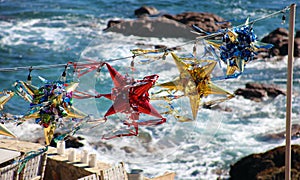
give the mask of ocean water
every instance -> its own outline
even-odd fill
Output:
[[[296,1],[274,1],[266,3],[257,0],[245,1],[226,1],[222,0],[210,1],[174,1],[167,0],[158,2],[146,0],[112,1],[106,0],[100,1],[92,0],[87,2],[82,0],[72,1],[68,0],[60,1],[9,1],[1,0],[0,5],[0,68],[43,65],[62,64],[72,61],[82,62],[85,57],[96,59],[111,59],[131,56],[130,49],[138,48],[137,43],[160,44],[170,47],[184,44],[187,40],[179,38],[150,38],[120,35],[115,33],[106,33],[102,31],[110,19],[135,19],[133,11],[143,5],[155,6],[161,13],[175,14],[187,11],[212,12],[226,19],[235,19],[237,23],[248,16],[252,19],[262,17],[286,7]],[[86,125],[77,134],[85,138],[85,148],[97,153],[99,160],[116,163],[121,160],[125,162],[127,169],[139,168],[144,170],[144,174],[149,177],[162,174],[166,171],[175,171],[178,179],[214,179],[218,177],[227,178],[230,165],[246,155],[267,150],[284,144],[284,140],[262,141],[262,136],[269,133],[277,133],[285,130],[285,96],[279,96],[274,99],[266,99],[261,102],[254,102],[238,96],[221,104],[222,109],[230,109],[230,111],[199,109],[197,121],[181,123],[169,115],[167,123],[153,127],[141,127],[140,136],[113,139],[108,141],[101,140],[102,135],[120,127],[120,123],[113,119],[104,124],[96,125]],[[286,89],[286,78],[287,56],[281,61],[259,60],[247,64],[244,75],[237,79],[213,81],[218,85],[231,92],[244,87],[246,82],[254,82],[276,84],[282,89]],[[170,56],[164,61],[157,61],[150,64],[136,64],[136,71],[132,74],[137,80],[148,74],[159,74],[159,82],[165,82],[179,74]],[[109,93],[112,86],[107,70],[103,69],[100,81],[95,79],[93,72],[80,78],[80,90],[97,90],[98,92]],[[74,100],[74,105],[81,110],[96,117],[102,117],[112,102],[99,99],[89,100]],[[293,112],[292,116],[294,125],[300,122],[300,61],[296,59],[294,65]],[[17,128],[14,123],[8,123],[7,127],[24,140],[31,140],[42,135],[42,128],[32,122],[27,122]],[[279,27],[287,28],[288,24],[281,24],[281,16],[277,16],[255,23],[254,30],[259,39]],[[12,84],[16,80],[26,80],[28,71],[0,72],[1,89],[10,89]],[[5,106],[4,112],[15,114],[24,114],[30,105],[15,95]],[[54,81],[62,74],[63,68],[54,68],[43,70],[32,70],[33,84],[39,85],[38,75]],[[110,63],[123,74],[129,72],[130,58]],[[188,99],[182,98],[173,105],[184,114],[190,114]],[[180,53],[192,53],[192,44],[182,46]],[[160,111],[164,110],[164,103],[157,101],[152,103]],[[296,30],[300,30],[299,18],[296,18]],[[200,44],[197,48],[199,54],[203,53]],[[294,144],[300,143],[300,139],[293,139]],[[66,131],[70,127],[66,124],[62,131]],[[68,78],[72,78],[71,69],[68,74]],[[126,153],[125,149],[131,149],[131,153]],[[296,15],[300,17],[299,6]],[[124,118],[121,114],[116,118]]]

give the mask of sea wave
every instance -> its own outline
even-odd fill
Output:
[[[220,104],[221,109],[229,109],[229,111],[218,110],[200,109],[198,113],[198,119],[191,122],[179,123],[170,114],[166,123],[155,127],[141,127],[140,136],[119,138],[108,141],[101,140],[102,135],[122,126],[118,119],[110,119],[107,123],[96,126],[87,125],[75,134],[85,137],[83,149],[87,149],[91,152],[97,152],[99,160],[117,164],[121,160],[125,162],[128,170],[135,168],[143,169],[145,174],[150,177],[162,174],[166,171],[175,171],[178,179],[215,179],[220,176],[227,177],[230,164],[251,153],[262,152],[271,148],[284,144],[284,139],[263,142],[258,140],[257,136],[284,131],[285,123],[285,96],[281,95],[273,99],[265,99],[261,102],[255,102],[239,96]],[[153,49],[153,44],[164,45],[168,47],[175,47],[185,43],[185,39],[165,38],[148,38],[132,36],[124,36],[120,34],[103,32],[109,19],[117,19],[121,18],[134,19],[132,9],[141,6],[135,1],[128,1],[125,8],[124,3],[119,4],[115,1],[109,1],[76,3],[66,1],[49,5],[29,3],[34,7],[25,11],[23,6],[16,10],[8,9],[0,13],[0,67],[9,67],[65,63],[69,61],[83,62],[87,57],[99,60],[108,60],[129,57],[124,59],[111,62],[122,74],[131,73],[130,62],[132,61],[130,49],[144,47]],[[163,12],[174,14],[187,11],[213,12],[227,19],[239,19],[241,15],[245,17],[249,15],[253,18],[263,16],[287,6],[290,1],[278,2],[273,1],[262,5],[260,1],[227,1],[219,0],[211,2],[195,1],[166,1],[154,3],[149,1],[148,4],[154,5]],[[281,89],[286,89],[286,78],[287,56],[281,61],[267,60],[254,60],[247,64],[243,75],[236,79],[213,81],[218,85],[233,93],[238,88],[243,88],[247,82],[257,82],[278,85]],[[158,83],[171,80],[179,74],[171,57],[168,55],[167,59],[143,64],[137,57],[135,65],[136,71],[135,78],[139,79],[146,75],[157,73],[159,76]],[[101,76],[103,85],[94,79],[94,71],[81,78],[80,88],[87,91],[96,90],[105,93],[110,93],[112,85],[108,71],[103,69]],[[19,126],[9,122],[6,126],[22,140],[32,140],[43,136],[42,128],[33,121],[28,121]],[[111,103],[110,101],[94,100],[75,100],[74,106],[96,117],[102,117]],[[294,59],[294,70],[293,123],[299,123],[299,111],[300,59]],[[287,28],[287,24],[281,25],[281,16],[256,23],[254,27],[255,32],[261,37],[279,26]],[[9,89],[15,80],[26,80],[27,72],[0,72],[1,85],[3,89]],[[29,105],[21,99],[15,97],[5,105],[4,112],[19,114],[25,113]],[[45,76],[50,79],[57,79],[64,69],[51,69],[40,71],[33,71],[33,84],[39,85],[38,75]],[[182,98],[175,102],[177,110],[190,111],[188,98]],[[181,55],[189,55],[192,51],[194,43],[184,46],[177,53]],[[214,75],[219,76],[226,66],[218,66]],[[152,102],[157,109],[162,111],[161,102]],[[201,45],[197,47],[198,56],[203,53]],[[57,130],[65,131],[69,128],[67,122],[65,127]],[[300,139],[294,139],[292,143],[299,145]],[[37,7],[41,8],[40,12],[35,14]],[[67,78],[72,78],[71,70]],[[82,9],[84,5],[88,6],[86,10]],[[120,9],[125,10],[120,15]]]

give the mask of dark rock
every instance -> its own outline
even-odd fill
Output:
[[[125,35],[132,35],[144,37],[165,37],[176,38],[195,39],[198,35],[191,33],[192,27],[191,29],[192,24],[197,26],[208,32],[216,32],[220,29],[227,28],[231,25],[229,22],[224,22],[224,19],[214,14],[210,13],[186,12],[181,14],[176,15],[172,15],[166,14],[157,18],[153,19],[145,18],[129,21],[125,21],[121,20],[119,21],[113,20],[109,21],[106,29],[104,30],[107,31],[121,33]],[[136,14],[154,14],[157,12],[151,8],[142,8],[143,9],[137,10]],[[217,23],[222,22],[224,23]]]
[[[78,136],[77,139],[80,140],[84,140],[84,138],[80,136]]]
[[[295,38],[300,38],[300,30],[296,32]]]
[[[282,46],[287,45],[288,43],[288,30],[287,30],[283,28],[277,28],[277,29],[273,31],[262,39],[261,41],[266,43],[270,43],[274,45],[274,47],[270,50],[270,54],[273,56],[283,55],[287,55],[287,52],[282,52]]]
[[[125,21],[123,20],[109,20],[107,25],[106,29],[103,30],[105,30],[109,29],[109,28],[121,23]]]
[[[186,12],[179,14],[175,15],[171,15],[167,14],[163,15],[165,17],[179,22],[189,26],[195,25],[199,27],[205,31],[210,32],[216,32],[221,29],[230,27],[231,25],[229,22],[224,22],[226,20],[223,19],[223,18],[215,14],[210,13],[206,13],[202,12],[201,13],[197,12]],[[219,23],[222,22],[223,22],[225,23]]]
[[[248,83],[244,86],[246,86],[246,88],[240,88],[235,91],[235,95],[240,95],[244,97],[245,98],[250,99],[256,101],[262,101],[262,98],[266,97],[270,97],[274,98],[279,95],[281,94],[283,95],[287,94],[285,92],[274,85],[263,84],[257,83]]]
[[[167,46],[163,45],[154,45],[154,48],[157,49],[167,49]]]
[[[135,16],[139,17],[152,16],[159,14],[159,12],[155,7],[149,6],[143,6],[139,8],[134,11]]]
[[[281,180],[285,179],[285,168],[283,167],[278,168],[276,167],[272,167],[274,168],[267,169],[267,170],[262,172],[257,175],[257,179],[262,180],[271,180],[269,179]],[[291,171],[291,175],[292,179],[300,179],[300,172],[299,174],[298,170],[292,169]]]
[[[235,95],[240,95],[247,99],[250,99],[258,102],[262,100],[262,98],[267,96],[266,92],[260,89],[252,89],[244,88],[240,88],[235,91]]]
[[[294,47],[295,45],[294,50],[294,56],[296,57],[300,57],[300,37],[296,37],[294,43]],[[298,31],[299,33],[300,35],[300,31]]]
[[[198,170],[196,170],[192,172],[191,175],[192,176],[196,176],[200,174],[200,171]]]
[[[219,110],[227,112],[232,112],[234,111],[230,108],[222,105],[222,103],[220,104],[210,103],[204,102],[202,106],[203,108],[208,109],[215,110]]]
[[[140,131],[139,135],[137,137],[141,143],[147,144],[151,142],[152,140],[151,134],[149,134],[149,133],[144,131]]]
[[[68,135],[67,136],[65,139],[65,147],[68,148],[79,148],[84,146],[84,144],[79,141],[85,139],[81,137],[80,136],[76,137]],[[50,144],[50,146],[55,147],[57,146],[56,142],[53,140],[60,135],[62,134],[60,133],[55,133],[52,140]]]
[[[257,167],[261,161],[260,159],[261,159],[260,155],[250,155],[248,156],[243,158],[236,163],[232,166],[231,165],[229,174],[232,180],[243,178],[245,180],[249,179],[250,180],[255,179],[257,173],[261,171],[262,169],[261,168]],[[248,169],[247,170],[244,168],[248,167]],[[260,171],[256,170],[258,169],[261,169]]]
[[[66,148],[79,148],[84,146],[84,144],[79,141],[85,139],[79,136],[80,137],[68,136],[66,138]]]
[[[274,85],[255,83],[248,83],[244,86],[246,86],[246,88],[251,89],[259,89],[264,90],[267,94],[267,95],[271,97],[275,97],[282,94],[282,95],[286,95],[286,93],[285,92]]]
[[[144,148],[146,148],[147,152],[152,153],[156,152],[157,150],[158,149],[150,145],[148,145]]]
[[[271,133],[258,135],[255,139],[259,141],[270,142],[276,142],[281,141],[285,139],[285,131],[281,131],[283,132],[275,133]],[[291,137],[292,139],[296,139],[300,138],[300,125],[298,124],[293,124],[292,126]]]
[[[288,30],[283,28],[277,28],[277,29],[273,31],[262,39],[261,41],[267,43],[273,44],[274,46],[269,52],[271,56],[284,56],[288,54]],[[299,30],[296,34],[295,42],[294,45],[295,45],[294,52],[294,56],[296,57],[300,57],[300,40],[298,40],[300,32]]]
[[[109,143],[98,141],[100,142],[94,142],[89,144],[92,146],[96,149],[101,148],[103,149],[104,148],[108,150],[112,150],[113,149],[113,145],[111,144],[107,144]]]
[[[256,154],[252,154],[243,158],[231,166],[230,172],[229,172],[231,180],[244,179],[242,180],[265,179],[284,179],[285,151],[285,146],[281,146],[283,147],[278,147],[268,151],[264,153]],[[296,145],[292,145],[292,150],[291,154],[292,160],[292,179],[299,179],[300,175],[300,146]]]
[[[125,146],[121,148],[123,150],[127,153],[132,153],[136,150],[134,148],[127,146]]]
[[[153,19],[149,19],[147,18],[134,20],[124,21],[118,24],[112,23],[113,25],[114,26],[110,25],[107,26],[110,27],[105,29],[106,32],[113,32],[120,33],[127,36],[132,35],[143,37],[155,37],[162,38],[167,37],[172,38],[176,38],[195,39],[198,35],[191,33],[191,28],[181,23],[168,19],[164,17],[160,17]]]

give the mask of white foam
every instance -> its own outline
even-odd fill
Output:
[[[116,163],[121,160],[128,164],[128,169],[135,168],[142,168],[147,175],[152,176],[162,174],[166,171],[175,171],[178,179],[192,178],[197,179],[215,179],[219,176],[214,172],[218,169],[228,169],[230,164],[251,153],[261,152],[283,144],[283,141],[273,142],[260,142],[255,139],[256,135],[283,131],[285,124],[285,96],[279,96],[272,100],[266,100],[262,102],[255,102],[238,96],[220,105],[230,108],[232,112],[221,112],[201,109],[197,115],[202,118],[195,122],[179,123],[173,118],[169,117],[167,123],[154,127],[140,128],[145,132],[151,135],[152,140],[147,146],[137,137],[127,137],[104,141],[113,146],[111,151],[100,147],[95,148],[87,143],[92,142],[100,142],[103,134],[109,132],[112,128],[117,129],[123,127],[118,120],[111,120],[92,129],[85,127],[77,133],[86,137],[85,148],[91,152],[97,152],[99,159],[111,163]],[[142,42],[148,44],[162,44],[172,48],[185,42],[181,39],[172,39],[144,38],[132,36],[125,36],[118,34],[97,32],[90,27],[77,27],[69,25],[65,20],[57,20],[56,23],[64,23],[67,27],[38,27],[37,23],[50,23],[44,19],[35,19],[16,22],[0,22],[2,37],[0,43],[11,46],[28,44],[32,39],[37,39],[33,44],[43,48],[50,48],[56,51],[65,51],[65,47],[78,46],[70,43],[70,38],[74,36],[79,39],[86,36],[81,33],[92,34],[91,43],[83,52],[96,51],[95,57],[102,59],[118,58],[132,55],[129,50],[140,47],[132,42]],[[284,72],[287,65],[285,61],[253,61],[246,65],[245,74],[238,79],[223,80],[214,82],[232,92],[238,88],[243,88],[246,82],[259,82],[259,77],[264,77],[263,81],[267,83],[277,82],[286,78]],[[173,79],[178,73],[170,55],[166,61],[160,61],[145,65],[135,64],[139,72],[137,79],[147,74],[159,73],[159,82],[165,82]],[[13,123],[6,126],[19,137],[26,140],[42,135],[42,128],[32,122],[27,122],[17,128]],[[125,73],[130,60],[112,62],[112,66],[121,67],[119,72]],[[296,120],[299,115],[299,96],[294,96],[293,106],[296,110],[293,115]],[[192,52],[192,45],[183,47],[182,52],[188,53]],[[276,82],[271,74],[265,74],[273,70],[277,70]],[[122,148],[127,147],[135,148],[132,153],[126,153]],[[295,71],[299,70],[300,60],[295,60]],[[197,170],[200,172],[194,178],[190,175]],[[46,42],[38,44],[37,36]],[[106,112],[107,107],[100,109],[100,114]],[[102,79],[109,80],[108,72]],[[182,107],[188,106],[188,102],[183,102]],[[153,68],[163,64],[167,67]],[[299,143],[299,138],[292,143]],[[246,74],[248,68],[251,73]],[[97,108],[95,103],[92,108]],[[84,81],[81,86],[85,87]],[[93,86],[97,82],[92,82]],[[299,93],[297,87],[295,91]]]
[[[2,37],[0,41],[2,45],[12,46],[23,45],[32,45],[41,48],[49,49],[60,52],[64,52],[69,48],[73,48],[76,44],[73,42],[75,37],[79,40],[82,38],[90,38],[87,35],[94,33],[96,28],[104,28],[99,25],[95,26],[92,24],[88,24],[84,26],[80,26],[79,22],[76,24],[69,23],[68,20],[61,19],[57,17],[51,20],[47,19],[34,19],[15,21],[8,22],[2,21],[0,22],[1,32]],[[57,26],[55,24],[61,24]]]
[[[152,138],[151,147],[158,150],[149,153],[137,138],[129,138],[115,139],[106,142],[114,146],[112,151],[100,152],[108,159],[113,159],[117,162],[120,158],[127,164],[129,169],[134,168],[142,168],[147,175],[152,176],[162,174],[166,171],[175,171],[178,179],[191,178],[191,174],[197,170],[199,174],[192,178],[197,179],[215,179],[219,176],[215,173],[219,169],[228,170],[229,164],[235,162],[242,157],[252,153],[263,152],[271,148],[282,145],[283,141],[273,142],[262,142],[255,140],[257,135],[277,132],[281,132],[285,124],[285,120],[283,117],[285,109],[285,96],[279,96],[272,100],[266,100],[262,102],[255,102],[238,96],[220,105],[233,109],[232,112],[219,112],[216,117],[216,111],[204,110],[200,110],[198,115],[207,114],[208,118],[203,121],[200,118],[198,124],[194,122],[189,126],[183,123],[176,122],[170,118],[167,123],[156,127],[145,130],[151,134]],[[268,61],[253,61],[246,65],[252,73],[243,75],[238,79],[233,79],[215,82],[220,86],[232,91],[238,88],[243,88],[246,82],[256,81],[258,76],[265,77],[264,83],[273,82],[272,75],[265,74],[265,71],[270,71],[274,70],[279,71],[279,78],[285,79],[284,72],[286,65],[285,60],[280,62]],[[92,46],[89,48],[101,49],[101,55],[107,58],[111,57],[111,51],[114,52],[113,56],[120,57],[130,55],[127,49],[132,49],[137,47],[131,43],[137,41],[162,44],[173,46],[181,43],[181,40],[169,39],[164,40],[153,38],[142,38],[131,36],[127,37],[120,35],[107,33],[106,36],[111,36],[114,38],[107,43],[103,43],[98,46]],[[175,67],[172,58],[168,57],[166,62],[173,64],[171,70],[163,69],[158,72],[160,76],[159,81],[164,82],[170,80],[178,75],[178,71]],[[156,62],[146,65],[135,65],[141,69],[140,74],[154,73],[156,69],[151,69],[150,67],[156,66],[161,62]],[[136,150],[132,153],[125,153],[121,148],[125,146],[129,146]],[[117,61],[111,64],[118,66],[128,65],[128,62]],[[109,124],[117,128],[121,126],[117,122]],[[186,49],[186,51],[191,52],[192,46]],[[94,136],[99,137],[98,133],[104,132],[96,132]],[[222,177],[228,176],[225,171]],[[295,65],[296,69],[300,66]],[[296,140],[292,142],[297,142],[300,140]]]

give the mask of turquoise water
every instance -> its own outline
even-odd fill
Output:
[[[155,6],[162,14],[168,13],[175,14],[187,11],[211,12],[230,20],[234,19],[238,20],[243,19],[249,16],[253,19],[264,16],[268,14],[279,10],[294,2],[292,1],[273,1],[266,3],[259,1],[224,1],[220,0],[214,1],[160,1],[156,2],[148,1],[110,1],[35,1],[31,2],[27,1],[1,1],[0,12],[0,67],[30,66],[63,63],[70,61],[79,61],[81,52],[97,37],[108,43],[110,38],[115,38],[106,36],[101,32],[106,26],[108,19],[134,18],[134,10],[143,5]],[[281,16],[271,18],[255,23],[255,31],[259,38],[261,38],[271,31],[279,27],[283,27],[287,28],[287,24],[281,25]],[[23,79],[27,72],[21,71],[19,72],[8,72],[0,74],[1,85],[5,88],[9,88],[12,80]],[[55,78],[58,70],[51,69],[51,71],[37,72],[32,72],[37,75],[46,74],[51,79]],[[300,26],[299,21],[296,21],[296,29]],[[299,7],[296,14],[299,16]],[[12,112],[18,112],[19,106],[16,110]],[[241,23],[241,21],[236,21],[236,23]],[[120,57],[120,54],[114,57]]]
[[[81,61],[86,52],[93,52],[93,58],[104,59],[118,58],[132,55],[129,50],[137,47],[134,43],[139,42],[155,44],[163,44],[171,47],[182,44],[186,40],[167,38],[156,38],[128,37],[112,33],[103,33],[109,19],[135,19],[133,11],[143,5],[155,6],[161,13],[177,14],[185,11],[212,12],[226,19],[235,19],[236,25],[249,15],[253,19],[261,17],[282,9],[295,1],[272,1],[264,2],[259,0],[243,1],[227,1],[223,0],[207,1],[139,1],[135,0],[127,1],[108,0],[102,1],[65,0],[61,1],[11,1],[1,0],[0,5],[0,68],[41,65],[62,64],[72,61]],[[194,123],[178,123],[171,117],[166,124],[156,127],[142,128],[142,131],[151,135],[153,139],[147,146],[137,138],[123,138],[106,142],[114,147],[111,151],[101,147],[95,148],[102,160],[117,162],[121,159],[127,163],[130,168],[142,168],[148,176],[160,174],[167,170],[174,171],[178,174],[178,179],[216,179],[216,169],[223,169],[225,177],[230,164],[242,157],[253,152],[260,152],[276,146],[282,145],[283,141],[269,143],[257,141],[256,137],[262,134],[270,132],[279,132],[283,130],[285,118],[285,96],[280,96],[273,100],[269,100],[257,103],[238,97],[222,105],[233,110],[232,112],[218,112],[210,110],[201,110],[198,114],[199,118]],[[238,88],[242,88],[246,82],[273,83],[284,89],[286,81],[286,60],[279,62],[260,61],[248,63],[244,75],[237,79],[215,82],[231,92]],[[277,16],[255,23],[254,31],[260,38],[279,27],[288,28],[288,23],[281,25],[281,16]],[[86,90],[94,88],[100,92],[109,92],[111,87],[111,80],[104,69],[101,84],[91,79],[94,75],[87,76],[81,79],[81,87]],[[85,100],[76,102],[80,109],[99,116],[104,114],[111,101]],[[77,132],[86,137],[88,142],[99,142],[103,133],[120,125],[114,122],[108,122],[106,125],[91,129]],[[10,89],[12,83],[16,80],[26,80],[28,71],[0,72],[0,79],[1,89]],[[300,111],[299,104],[300,65],[296,62],[294,72],[294,87],[295,95],[293,103],[293,112],[294,123],[298,123]],[[174,75],[160,67],[166,64],[160,62],[149,65],[141,66],[137,74],[140,79],[143,74],[158,73],[162,82],[172,75]],[[56,80],[61,74],[64,68],[53,68],[45,70],[36,70],[32,72],[33,84],[39,85],[38,75],[51,80]],[[19,97],[13,97],[3,111],[15,114],[21,114],[27,112],[28,104]],[[13,125],[7,125],[19,136],[25,138],[31,137],[38,127],[33,127],[32,122],[23,126],[23,130]],[[117,61],[111,64],[123,73],[128,66],[128,61]],[[138,149],[132,154],[126,154],[121,148],[126,145]],[[179,107],[185,110],[186,99],[176,103]],[[296,30],[300,30],[300,21],[296,18]],[[300,8],[298,7],[296,16],[300,18]],[[192,47],[183,47],[187,52],[191,51]],[[68,74],[70,79],[72,76],[72,69]],[[196,170],[200,171],[197,175],[192,175]],[[35,136],[41,135],[42,131],[38,131]],[[151,153],[148,148],[154,149]],[[294,140],[295,144],[300,140]]]

